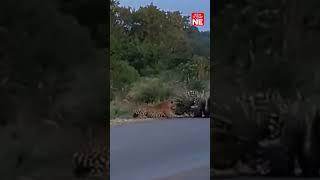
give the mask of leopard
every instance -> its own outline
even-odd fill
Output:
[[[134,110],[133,117],[142,119],[145,118],[169,118],[176,117],[176,116],[174,112],[176,108],[176,105],[174,100],[167,100],[155,105],[145,105],[138,108]]]
[[[134,118],[137,118],[142,119],[147,118],[148,106],[142,106],[140,107],[135,109],[133,115]]]
[[[252,117],[256,120],[261,133],[259,137],[259,141],[258,145],[260,148],[255,159],[261,161],[256,164],[263,167],[259,170],[261,175],[278,176],[294,176],[315,177],[319,177],[320,161],[320,157],[318,153],[320,149],[320,144],[318,141],[320,135],[319,131],[320,127],[320,114],[318,101],[310,101],[309,99],[301,98],[286,99],[279,97],[271,97],[265,94],[260,93],[256,95],[248,98],[247,105],[251,111]],[[316,98],[312,96],[311,100]],[[296,171],[300,168],[300,172]]]
[[[106,179],[106,177],[109,177],[109,172],[110,162],[109,153],[110,151],[107,145],[106,140],[94,140],[96,141],[91,141],[82,145],[82,146],[79,150],[74,153],[72,158],[74,167],[73,172],[75,176],[79,178],[84,177],[88,177]]]

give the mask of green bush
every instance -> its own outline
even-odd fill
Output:
[[[115,59],[116,58],[112,58],[111,63],[111,96],[113,97],[117,94],[122,93],[126,93],[133,82],[137,81],[139,78],[139,74],[135,69],[135,68],[129,65],[128,62]]]
[[[192,80],[187,84],[187,88],[191,90],[199,91],[200,92],[205,91],[209,91],[209,87],[208,86],[209,82],[208,81],[200,80]]]
[[[129,117],[129,115],[130,113],[128,108],[117,104],[115,103],[110,103],[110,119],[118,118],[123,117]]]
[[[209,66],[210,64],[208,59],[204,57],[198,56],[194,56],[193,58],[185,63],[182,64],[178,67],[177,72],[181,72],[180,73],[183,81],[188,82],[195,80],[206,80],[210,79]]]
[[[135,102],[141,102],[145,103],[158,102],[167,99],[173,95],[173,91],[172,87],[170,87],[168,83],[165,82],[158,78],[145,78],[140,81],[134,84],[133,88],[130,90],[129,95],[130,99]]]
[[[158,76],[161,81],[168,82],[177,82],[182,83],[181,81],[183,77],[182,78],[182,73],[177,73],[177,70],[175,69],[171,70],[164,70],[160,72]]]

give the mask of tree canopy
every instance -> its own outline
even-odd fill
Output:
[[[197,65],[201,62],[199,66],[203,65],[208,66],[210,53],[210,32],[201,32],[195,27],[191,26],[188,16],[184,16],[178,11],[164,11],[152,4],[137,9],[133,9],[129,7],[121,7],[117,1],[112,1],[110,10],[111,12],[110,20],[111,24],[110,31],[110,42],[111,46],[110,50],[111,56],[111,86],[120,88],[118,84],[126,84],[128,87],[139,80],[139,78],[152,77],[159,77],[166,73],[174,72],[172,78],[176,78],[180,80],[188,80],[187,75],[202,73],[199,71],[209,71],[208,68],[202,68]],[[209,79],[209,73],[203,73],[207,76],[203,79]],[[194,71],[187,74],[188,68]],[[126,75],[119,75],[119,72],[128,74]],[[198,61],[202,58],[205,61]],[[124,76],[131,76],[126,78]],[[198,77],[196,74],[194,77]]]

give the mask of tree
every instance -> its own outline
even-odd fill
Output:
[[[80,25],[88,28],[91,35],[91,38],[95,41],[96,47],[101,48],[105,48],[107,45],[108,37],[106,21],[108,1],[100,0],[70,0],[66,1],[62,0],[58,0],[59,4],[59,8],[61,12],[65,13],[65,14],[73,16]],[[117,3],[116,1],[110,1],[111,5]]]

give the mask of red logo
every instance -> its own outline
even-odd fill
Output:
[[[193,12],[192,15],[192,26],[204,26],[204,13],[202,12]]]

